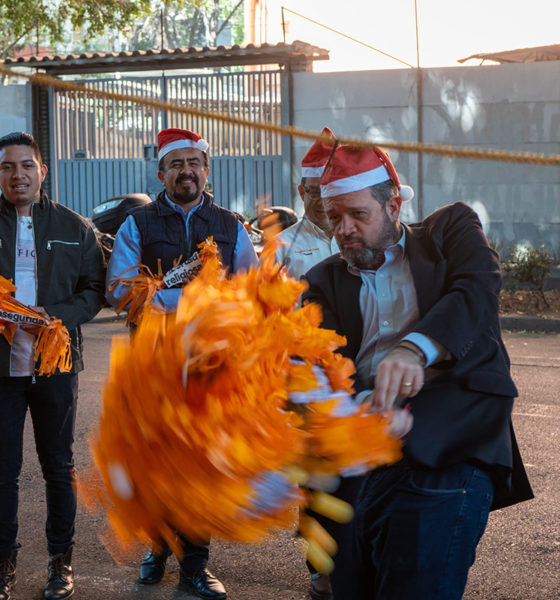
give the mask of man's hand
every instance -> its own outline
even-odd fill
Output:
[[[33,335],[37,335],[42,328],[40,325],[30,324],[25,325],[21,325],[20,328],[24,331]],[[43,307],[37,306],[29,306],[29,308],[33,310],[42,316],[47,322],[51,320],[51,317]]]
[[[420,349],[415,346],[409,347],[399,345],[382,360],[378,366],[375,378],[375,388],[372,395],[372,405],[375,410],[382,411],[392,410],[396,399],[413,397],[419,392],[424,384],[424,363]]]

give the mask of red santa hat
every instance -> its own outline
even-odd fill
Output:
[[[335,151],[321,178],[320,184],[322,198],[328,198],[360,190],[387,181],[391,181],[397,186],[401,200],[406,202],[414,197],[414,191],[410,186],[401,185],[396,171],[386,151],[378,146],[362,148],[348,145],[340,145]]]
[[[321,177],[332,151],[336,139],[333,133],[328,127],[324,127],[321,133],[322,138],[327,137],[333,140],[331,143],[322,139],[317,139],[303,158],[301,164],[302,168],[301,173],[302,178],[307,177]]]
[[[168,128],[158,133],[158,160],[160,160],[168,153],[174,150],[182,148],[194,148],[206,153],[209,147],[209,143],[198,134],[188,130],[176,128]]]

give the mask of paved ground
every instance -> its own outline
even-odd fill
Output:
[[[485,537],[479,547],[477,562],[472,570],[465,598],[469,600],[555,600],[560,597],[560,502],[558,492],[560,470],[559,417],[560,335],[506,334],[506,342],[512,358],[514,376],[521,392],[513,415],[518,438],[537,497],[533,501],[492,513]],[[302,600],[306,599],[307,577],[299,543],[288,530],[262,546],[247,546],[216,542],[212,546],[211,568],[226,584],[231,600]],[[140,547],[136,554],[117,565],[97,538],[104,525],[103,516],[90,514],[80,508],[77,524],[77,543],[75,551],[76,598],[80,600],[163,600],[190,600],[191,596],[177,591],[177,564],[172,560],[169,572],[159,586],[139,586],[135,583]],[[16,600],[40,599],[46,575],[46,555],[44,533],[45,504],[42,480],[34,451],[31,427],[26,430],[24,471],[21,478],[20,535],[21,544]],[[87,368],[80,379],[80,401],[76,435],[76,456],[78,469],[88,463],[87,436],[100,411],[100,391],[108,366],[111,336],[124,330],[121,322],[96,322],[85,326]]]

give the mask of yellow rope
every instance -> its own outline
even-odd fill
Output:
[[[11,76],[21,76],[27,78],[32,84],[85,94],[92,96],[126,102],[130,102],[176,113],[206,118],[212,120],[251,128],[287,136],[312,140],[321,139],[329,142],[327,137],[322,137],[320,132],[310,131],[291,126],[283,126],[231,116],[220,112],[210,112],[193,107],[179,106],[169,102],[133,95],[97,90],[71,81],[63,80],[44,74],[29,74],[17,73],[0,64],[0,73]],[[560,155],[529,152],[516,152],[493,149],[487,149],[415,142],[401,142],[384,140],[376,142],[355,137],[340,137],[338,142],[363,147],[379,145],[384,148],[405,152],[428,154],[468,159],[503,161],[508,162],[560,166]]]

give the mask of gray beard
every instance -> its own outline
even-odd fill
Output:
[[[359,238],[364,245],[360,247],[352,248],[342,248],[341,253],[347,262],[361,270],[376,270],[384,263],[385,259],[384,253],[387,248],[397,242],[400,237],[400,228],[398,224],[393,223],[387,218],[385,222],[381,239],[376,246],[368,246],[363,238]]]
[[[347,248],[342,250],[341,252],[345,260],[352,265],[361,270],[375,270],[383,264],[384,260],[384,250],[367,247],[363,247],[359,248]]]

